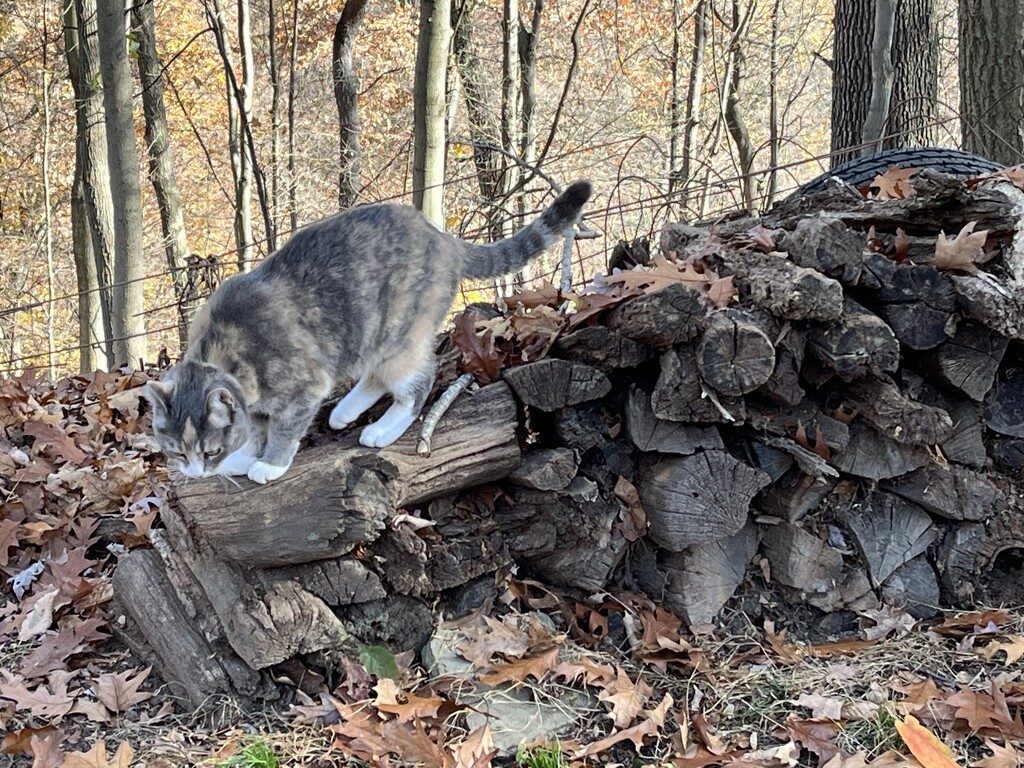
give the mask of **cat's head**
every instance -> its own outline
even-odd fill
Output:
[[[216,366],[190,361],[181,361],[160,381],[150,381],[144,391],[153,406],[153,425],[155,437],[170,466],[189,479],[217,474],[217,467],[224,458],[244,445],[249,436],[250,422],[240,387],[236,379]]]

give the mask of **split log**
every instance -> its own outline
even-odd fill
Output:
[[[808,331],[808,351],[827,368],[844,380],[856,379],[871,373],[882,376],[898,369],[900,349],[899,343],[889,326],[880,318],[850,299],[846,299],[841,320],[823,325],[813,324]]]
[[[557,359],[546,359],[508,369],[503,374],[504,380],[511,386],[518,400],[530,406],[549,412],[572,405],[601,398],[611,390],[611,383],[601,371],[588,365]]]
[[[788,325],[776,341],[776,364],[774,370],[766,383],[756,390],[757,394],[783,406],[793,406],[799,404],[807,394],[801,385],[800,372],[804,362],[806,347],[806,334]]]
[[[576,474],[579,463],[574,451],[566,448],[535,448],[526,452],[519,467],[508,476],[508,481],[516,485],[543,491],[557,491],[566,488]]]
[[[654,350],[645,344],[631,339],[602,325],[581,328],[559,338],[552,347],[552,353],[558,357],[595,367],[605,372],[626,368],[633,368],[654,358],[656,354]]]
[[[941,409],[915,402],[907,398],[891,380],[868,376],[842,387],[844,402],[852,406],[862,418],[888,437],[902,444],[933,446],[952,436],[952,421],[949,415]]]
[[[940,603],[940,591],[936,574],[924,555],[919,555],[896,569],[882,586],[880,592],[883,602],[906,611],[916,618],[923,619],[933,618],[937,613]]]
[[[800,427],[804,428],[809,440],[816,440],[819,435],[827,447],[832,451],[843,451],[847,448],[850,438],[850,431],[847,425],[823,413],[815,402],[805,398],[800,404],[789,407],[774,407],[758,403],[750,403],[748,409],[748,423],[752,428],[775,436],[788,437],[794,436]]]
[[[924,448],[900,444],[880,433],[870,426],[855,423],[850,425],[850,442],[846,449],[832,458],[832,464],[842,472],[876,481],[900,476],[931,463],[931,458]]]
[[[1003,435],[1018,438],[1024,438],[1024,373],[1017,373],[995,384],[987,399],[984,415],[985,424],[990,429]]]
[[[1024,528],[1021,524],[1019,509],[1007,509],[984,523],[963,523],[947,533],[936,555],[936,563],[940,578],[943,600],[956,607],[973,607],[979,604],[1020,604],[1020,586],[1024,581]]]
[[[932,349],[948,339],[954,329],[954,313],[956,306],[956,294],[950,278],[932,265],[919,265],[907,262],[897,263],[878,253],[865,256],[861,285],[873,290],[866,302],[883,319],[893,331],[897,339],[911,349],[923,350]]]
[[[743,581],[747,567],[757,550],[759,540],[757,526],[748,521],[736,534],[710,543],[692,546],[679,553],[669,551],[659,562],[667,577],[664,599],[668,607],[680,615],[690,627],[712,622]]]
[[[762,538],[763,552],[770,565],[772,579],[807,596],[828,595],[834,591],[843,571],[843,559],[841,554],[818,537],[791,523],[762,526]]]
[[[698,337],[704,325],[704,319],[707,311],[697,291],[679,282],[630,300],[612,310],[609,314],[606,323],[609,328],[626,337],[643,343],[661,351],[678,344],[692,341]]]
[[[683,424],[658,418],[651,407],[650,395],[633,385],[628,395],[625,413],[627,434],[634,445],[641,451],[683,455],[691,455],[699,450],[721,449],[725,446],[716,428],[712,426],[704,427]]]
[[[790,470],[786,474],[761,496],[758,507],[764,514],[775,516],[792,523],[798,522],[808,514],[815,510],[835,487],[837,482],[834,478],[810,475],[798,470]]]
[[[384,598],[386,593],[379,576],[360,561],[350,557],[340,558],[273,569],[265,571],[265,577],[269,582],[293,580],[306,590],[332,607],[372,601]]]
[[[922,508],[896,495],[883,492],[875,492],[866,500],[854,504],[840,513],[852,535],[863,558],[872,584],[877,588],[898,568],[924,552],[938,536],[929,516]]]
[[[943,455],[949,460],[975,468],[986,468],[990,463],[983,439],[984,427],[981,408],[971,403],[955,403],[945,406],[951,417],[953,424],[953,433],[948,439],[940,444]]]
[[[719,399],[720,409],[705,391],[699,376],[694,349],[684,345],[662,353],[660,375],[651,396],[651,406],[656,417],[670,421],[714,423],[718,422],[743,423],[746,416],[746,405],[742,399],[725,396]]]
[[[824,321],[837,320],[842,312],[843,292],[841,284],[816,270],[795,264],[786,258],[786,254],[778,253],[763,254],[755,252],[720,249],[706,258],[707,263],[721,275],[735,275],[734,283],[742,300],[747,301],[777,317],[790,320],[813,320]]]
[[[770,338],[748,313],[733,308],[711,313],[707,323],[707,327],[697,349],[697,363],[702,378],[720,394],[728,396],[740,396],[753,391],[767,382],[775,369],[775,349]]]
[[[795,458],[783,448],[770,445],[765,441],[758,439],[749,440],[744,446],[747,461],[752,467],[765,473],[769,478],[772,485],[776,482],[792,468],[796,462]]]
[[[691,545],[710,543],[736,534],[747,521],[752,498],[771,481],[766,474],[752,468],[723,451],[706,451],[692,456],[667,459],[655,465],[640,480],[638,488],[647,516],[651,538],[662,547],[678,553]]]
[[[169,684],[172,695],[183,697],[193,707],[208,707],[214,697],[232,699],[255,699],[261,688],[269,692],[259,673],[250,669],[229,649],[215,647],[200,631],[167,575],[159,554],[153,549],[135,549],[120,557],[114,575],[115,613],[125,617],[126,622],[114,622],[117,633],[145,658],[153,657],[162,678]]]
[[[952,275],[952,280],[958,297],[957,306],[963,314],[1000,335],[1017,340],[1024,340],[1024,297],[1019,289],[1013,289],[978,275]]]
[[[378,450],[359,447],[353,434],[340,442],[300,451],[290,471],[277,481],[260,487],[242,478],[236,489],[217,477],[196,482],[179,489],[177,506],[218,553],[244,564],[267,567],[338,557],[377,538],[392,510],[503,477],[519,463],[516,405],[507,386],[498,382],[456,402],[441,421],[433,437],[430,457],[417,456],[415,430],[411,430],[391,446]]]
[[[993,386],[996,375],[1008,345],[1009,340],[976,323],[964,323],[952,339],[938,348],[934,356],[933,369],[944,383],[959,390],[973,400],[981,402]]]
[[[526,565],[547,583],[584,590],[590,592],[604,588],[625,552],[626,542],[616,524],[620,511],[620,504],[617,499],[605,500],[594,482],[579,475],[565,489],[555,492],[544,492],[510,486],[507,490],[510,504],[500,504],[495,516],[499,527],[516,562]]]
[[[583,453],[592,448],[607,444],[610,440],[610,434],[598,404],[588,404],[583,406],[563,408],[552,414],[551,422],[553,439],[559,445]]]
[[[786,250],[794,263],[804,268],[811,269],[851,286],[859,283],[863,267],[863,256],[866,245],[866,238],[864,234],[853,230],[834,217],[824,214],[803,217],[787,229],[792,230],[784,233],[780,239],[779,246]]]
[[[961,467],[932,464],[892,480],[884,482],[881,487],[915,503],[933,514],[952,520],[984,521],[1006,509],[1006,496],[986,475]]]

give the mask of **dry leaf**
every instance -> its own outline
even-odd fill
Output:
[[[373,703],[379,711],[391,714],[397,714],[399,722],[407,722],[417,719],[434,718],[444,701],[441,697],[422,697],[414,693],[401,691],[393,679],[382,678],[374,688],[378,695]]]
[[[32,735],[30,742],[31,751],[33,758],[32,768],[57,768],[65,764],[65,757],[59,748],[65,737],[64,731],[58,729]]]
[[[966,224],[955,238],[951,240],[947,238],[944,231],[940,232],[936,242],[935,254],[932,260],[933,264],[940,269],[947,270],[957,270],[973,273],[978,271],[977,265],[985,262],[994,254],[986,256],[983,249],[988,235],[988,230],[977,232],[973,231],[977,222],[973,221]]]
[[[506,682],[518,683],[525,682],[528,677],[532,677],[539,682],[556,667],[558,661],[559,647],[553,647],[537,655],[504,664],[492,664],[487,666],[494,672],[480,677],[480,682],[490,686],[494,686]]]
[[[926,728],[912,715],[908,715],[905,721],[896,721],[895,727],[915,758],[919,761],[924,768],[960,768],[953,758],[951,749]]]
[[[624,477],[619,476],[613,489],[613,493],[625,507],[621,529],[624,538],[629,542],[637,541],[646,533],[647,527],[646,514],[640,499],[636,486]]]
[[[824,696],[820,694],[804,693],[793,702],[797,705],[811,710],[811,719],[823,719],[838,720],[842,719],[844,701],[838,698]]]
[[[1024,654],[1024,636],[1015,635],[1009,637],[1008,641],[991,643],[978,651],[985,658],[991,660],[998,652],[1006,652],[1005,666],[1009,666],[1015,664]]]
[[[492,760],[498,753],[498,749],[494,748],[490,726],[486,724],[468,734],[464,739],[449,747],[455,760],[455,768],[486,768],[490,765]]]
[[[127,741],[122,741],[112,759],[108,761],[105,743],[101,737],[89,752],[73,752],[66,755],[62,768],[131,768],[131,762],[135,752]]]
[[[980,759],[970,764],[974,768],[1019,768],[1024,765],[1024,754],[1008,744],[999,745],[986,738],[985,746],[994,753],[990,756]]]
[[[618,272],[603,279],[606,284],[621,285],[625,288],[642,290],[647,293],[675,284],[683,284],[694,289],[703,291],[716,276],[705,269],[701,263],[680,265],[669,261],[662,256],[657,256],[653,259],[651,267],[636,267],[631,270]]]
[[[600,692],[598,697],[600,701],[610,703],[612,707],[612,718],[617,728],[627,728],[643,710],[652,691],[651,686],[640,677],[635,684],[623,670],[618,669],[616,679]]]
[[[134,669],[119,673],[109,673],[101,675],[95,682],[96,697],[101,703],[114,713],[121,713],[133,706],[152,697],[154,693],[137,690],[149,675],[152,667],[148,667],[140,672]]]
[[[713,280],[708,285],[708,289],[706,295],[711,304],[717,308],[725,308],[738,299],[738,292],[734,284],[735,275],[731,275]]]
[[[820,763],[827,762],[838,753],[839,749],[834,740],[839,731],[837,723],[803,719],[790,715],[785,722],[786,729],[792,739],[811,752],[817,755]]]
[[[626,740],[632,741],[637,748],[643,747],[644,736],[655,736],[658,732],[658,727],[652,720],[647,719],[632,727],[613,731],[609,736],[592,743],[574,753],[573,757],[577,759],[598,754],[616,744]]]
[[[899,262],[905,261],[909,255],[911,242],[904,229],[897,228],[895,237],[893,243],[893,252],[891,257],[894,261]]]
[[[877,188],[877,194],[874,195],[874,199],[883,200],[904,199],[912,196],[916,193],[910,178],[918,172],[918,168],[900,168],[894,165],[884,173],[876,176],[868,186],[869,191]]]

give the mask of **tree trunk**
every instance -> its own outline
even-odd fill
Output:
[[[959,0],[959,15],[961,114],[964,149],[1010,165],[1019,164],[1024,158],[1024,7],[1016,0]]]
[[[883,142],[883,147],[890,148],[919,145],[926,146],[935,144],[939,135],[936,123],[938,99],[938,30],[934,0],[900,0],[897,4],[892,54],[894,72],[887,133],[894,136]]]
[[[413,202],[428,218],[440,227],[444,225],[443,202],[443,190],[446,143],[445,138],[445,107],[447,62],[450,33],[451,0],[421,0],[414,91],[414,139]]]
[[[881,150],[881,138],[887,122],[893,86],[893,41],[896,13],[896,0],[876,0],[874,12],[874,21],[870,55],[871,89],[868,107],[861,133],[861,154],[870,154]]]
[[[236,88],[239,110],[240,172],[237,182],[235,222],[237,241],[242,244],[244,264],[239,265],[244,270],[252,266],[254,240],[251,211],[253,174],[256,161],[251,144],[246,141],[246,130],[251,125],[252,103],[255,78],[255,65],[253,56],[250,5],[249,0],[238,0],[238,37],[242,76],[240,87]],[[266,236],[271,237],[272,233],[268,232]]]
[[[518,34],[520,23],[519,0],[503,0],[502,32],[502,83],[501,106],[501,146],[507,156],[514,157],[518,156],[521,97],[521,75],[518,45]],[[521,199],[523,193],[519,181],[523,176],[522,167],[514,163],[507,163],[502,179],[502,196],[507,199],[517,190]],[[510,235],[514,229],[514,222],[510,218],[504,222],[503,233],[504,237]]]
[[[76,142],[76,161],[72,211],[73,234],[79,294],[80,342],[82,349],[80,365],[84,370],[107,369],[113,365],[110,286],[113,281],[113,214],[107,162],[106,128],[104,122],[97,45],[95,0],[74,0],[65,7],[65,46],[70,78],[75,96]],[[80,206],[75,205],[75,188],[80,196]]]
[[[360,123],[358,107],[358,79],[353,68],[353,49],[356,33],[366,11],[366,0],[347,0],[335,29],[333,41],[332,66],[334,94],[339,116],[339,140],[340,144],[339,173],[339,208],[344,209],[355,205],[360,186],[361,151],[360,144]]]
[[[298,41],[298,20],[299,0],[292,0],[292,21],[290,43],[289,74],[287,115],[288,147],[289,201],[289,219],[291,231],[294,232],[298,227],[297,188],[295,137],[295,107],[297,98],[296,77]]]
[[[114,281],[112,293],[112,339],[115,364],[140,365],[146,358],[143,285],[141,279],[144,273],[143,254],[143,225],[137,149],[132,110],[132,80],[128,57],[125,17],[126,9],[124,0],[99,0],[98,19],[100,63],[104,86],[103,95],[105,120],[107,128],[108,158],[112,198],[114,202]]]
[[[163,68],[157,53],[153,0],[146,0],[132,7],[134,25],[138,44],[138,62],[142,91],[146,141],[148,150],[150,178],[158,201],[167,266],[170,271],[178,307],[180,344],[183,349],[187,341],[188,324],[197,306],[197,300],[187,289],[188,280],[184,268],[188,261],[189,251],[185,229],[182,203],[176,180],[173,157],[169,143],[166,111],[164,101],[164,81]]]
[[[831,120],[831,162],[833,167],[854,157],[858,153],[842,151],[860,144],[863,126],[871,96],[871,72],[869,54],[873,31],[874,0],[836,0],[834,20],[835,33],[833,59],[832,107]]]
[[[271,174],[270,214],[274,222],[275,230],[279,229],[281,161],[281,83],[277,52],[277,0],[268,0],[268,35],[267,39],[268,53],[268,65],[271,84],[271,128],[272,132],[271,153]]]
[[[710,11],[708,0],[698,0],[694,15],[694,39],[688,85],[685,120],[683,130],[683,137],[680,152],[681,167],[678,176],[677,184],[680,190],[679,204],[683,209],[687,208],[688,204],[690,182],[694,174],[693,161],[698,127],[700,123],[701,101],[703,86],[706,39],[710,18]]]
[[[753,15],[756,4],[752,3],[742,10],[740,0],[732,0],[732,20],[733,28],[731,48],[732,65],[724,108],[724,116],[727,128],[736,147],[739,163],[743,204],[749,212],[754,213],[753,172],[754,149],[743,116],[743,108],[741,102],[741,95],[744,79],[746,32]]]
[[[781,0],[774,0],[771,15],[771,30],[769,59],[769,171],[766,194],[763,204],[764,209],[770,208],[773,202],[777,191],[779,158],[781,140],[780,133],[778,96],[778,75],[779,21]]]

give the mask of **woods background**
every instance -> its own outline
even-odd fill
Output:
[[[761,210],[835,161],[882,147],[933,144],[962,147],[1010,165],[1021,162],[1024,146],[1024,12],[1014,0],[716,0],[468,0],[378,1],[266,0],[125,3],[95,0],[0,4],[0,376],[39,366],[50,375],[156,358],[161,348],[176,356],[189,314],[224,276],[260,261],[296,227],[355,203],[388,200],[416,203],[450,231],[479,240],[506,235],[541,206],[555,183],[587,176],[598,190],[587,221],[602,237],[578,243],[572,282],[578,286],[602,266],[617,240],[649,237],[669,220],[704,219],[737,209]],[[490,298],[500,285],[466,287],[463,300]],[[554,256],[518,279],[555,276]]]

